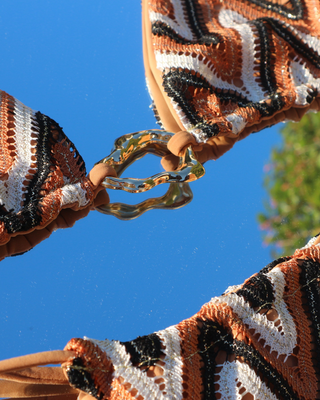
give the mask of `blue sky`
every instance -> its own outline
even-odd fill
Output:
[[[87,337],[127,340],[162,329],[192,315],[213,296],[221,294],[229,285],[238,284],[269,262],[269,249],[263,246],[256,216],[263,208],[263,199],[267,199],[262,187],[263,166],[267,163],[271,148],[279,141],[276,127],[253,135],[239,144],[218,161],[206,163],[206,176],[192,185],[195,200],[189,205],[177,211],[152,211],[135,220],[126,222],[94,212],[70,229],[55,232],[50,238],[25,255],[4,260],[1,264],[0,295],[0,359],[40,351],[63,348],[71,337]],[[57,121],[75,144],[86,162],[88,172],[95,162],[108,155],[115,139],[123,134],[158,127],[149,106],[150,100],[145,85],[142,57],[140,1],[60,0],[3,0],[0,4],[1,88],[35,110],[39,110]],[[127,176],[146,177],[161,170],[158,158],[150,156],[125,172]],[[142,196],[109,191],[112,201],[140,202]],[[152,196],[165,192],[162,186]]]

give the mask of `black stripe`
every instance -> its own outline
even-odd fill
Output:
[[[39,191],[41,190],[41,187],[45,181],[50,171],[51,159],[51,150],[50,141],[51,135],[49,122],[49,118],[39,112],[35,114],[39,129],[39,133],[37,143],[37,150],[36,154],[37,160],[37,170],[27,188],[25,198],[24,207],[31,203],[38,204]]]
[[[219,132],[219,127],[215,124],[211,125],[204,121],[197,115],[196,111],[191,103],[190,94],[188,91],[188,87],[203,88],[210,90],[211,87],[205,79],[197,76],[185,71],[178,71],[174,70],[163,75],[163,86],[165,91],[172,100],[178,103],[178,104],[182,109],[191,123],[199,129],[206,133],[208,137],[216,136]]]
[[[192,0],[184,0],[184,6],[188,19],[190,27],[199,44],[204,44],[209,45],[213,44],[215,45],[219,43],[219,36],[213,33],[209,32],[203,20],[203,16],[201,10],[201,8],[196,6],[196,2]]]
[[[313,335],[315,342],[315,348],[313,351],[316,353],[313,357],[313,362],[316,368],[320,369],[320,291],[319,287],[320,269],[320,264],[318,261],[314,261],[310,259],[305,259],[301,267],[300,281],[301,285],[302,293],[304,293],[306,298],[312,324],[313,331]]]
[[[57,142],[64,142],[66,146],[71,147],[74,151],[74,158],[77,159],[77,164],[82,177],[86,174],[84,161],[71,141],[67,138],[62,129],[55,121],[44,115],[39,112],[35,114],[37,124],[38,134],[35,157],[36,155],[37,170],[26,189],[24,202],[21,212],[15,213],[11,210],[6,210],[5,205],[0,208],[0,220],[4,223],[5,227],[9,234],[26,231],[31,229],[39,225],[42,219],[41,210],[41,204],[42,197],[40,194],[41,188],[47,179],[50,172],[50,167],[56,163],[52,147]],[[52,130],[59,132],[57,137],[53,138]]]
[[[161,344],[161,340],[155,333],[142,337],[138,337],[134,340],[126,342],[121,342],[121,344],[125,346],[126,350],[130,355],[132,364],[139,367],[150,366],[155,365],[157,361],[159,361],[162,354]]]
[[[304,42],[300,39],[289,29],[289,25],[281,21],[271,18],[262,18],[255,21],[263,21],[269,24],[276,33],[290,45],[291,45],[293,49],[304,57],[312,64],[317,68],[320,69],[320,57],[318,53],[317,53]]]
[[[31,203],[36,204],[39,200],[39,192],[50,172],[50,166],[55,164],[54,155],[52,148],[55,143],[64,141],[65,145],[75,150],[74,158],[78,158],[77,164],[83,176],[85,172],[85,167],[83,159],[79,154],[73,143],[67,138],[62,129],[55,121],[37,111],[36,117],[40,131],[38,136],[37,147],[37,171],[32,180],[28,186],[25,199],[25,206],[27,206]],[[58,131],[58,136],[54,138],[52,132],[53,131]]]
[[[252,347],[234,339],[234,343],[230,344],[230,348],[232,348],[234,353],[237,358],[243,358],[246,363],[253,369],[255,370],[257,374],[260,378],[273,393],[277,393],[281,399],[286,400],[299,400],[300,398],[289,384],[278,371],[274,368],[261,356],[259,352]]]
[[[199,353],[203,363],[203,367],[201,369],[201,374],[203,381],[203,387],[202,398],[205,400],[216,400],[216,394],[214,386],[216,367],[215,359],[220,350],[227,352],[227,362],[228,355],[232,354],[230,343],[233,341],[232,336],[225,331],[219,324],[213,321],[205,320],[198,320],[201,324],[201,328],[199,327],[198,343]]]
[[[203,399],[208,400],[215,400],[216,398],[214,391],[214,380],[216,367],[215,358],[220,350],[226,351],[227,357],[234,353],[237,359],[240,359],[248,364],[251,369],[253,369],[270,390],[271,392],[277,394],[282,400],[299,400],[299,398],[293,389],[278,371],[267,362],[256,349],[244,343],[234,339],[221,325],[213,321],[205,320],[199,320],[203,326],[198,328],[200,332],[198,339],[199,354],[204,364],[202,369],[203,379]]]
[[[38,210],[39,198],[39,192],[50,171],[50,131],[47,122],[48,117],[44,116],[39,112],[35,114],[39,130],[39,131],[36,149],[36,156],[37,170],[27,188],[25,195],[25,199],[22,211],[16,214],[10,212],[0,218],[4,223],[7,230],[10,234],[17,232],[25,231],[33,228],[41,223],[41,215]]]
[[[250,307],[257,307],[262,308],[268,310],[270,309],[274,300],[273,288],[272,284],[266,275],[261,272],[249,279],[236,293],[238,296],[242,296],[247,302],[250,302]]]
[[[163,75],[163,87],[168,96],[179,105],[189,120],[196,128],[200,129],[206,134],[208,138],[215,136],[220,132],[217,124],[209,124],[208,121],[203,119],[197,114],[195,109],[192,104],[192,100],[190,92],[188,90],[189,87],[206,89],[217,96],[222,101],[231,101],[235,103],[240,107],[244,108],[248,107],[252,107],[258,110],[262,117],[271,116],[281,109],[285,103],[282,98],[277,92],[269,96],[270,103],[262,103],[258,102],[254,103],[234,92],[229,91],[225,92],[217,88],[213,88],[206,79],[200,76],[194,75],[190,72],[184,71],[172,70]]]
[[[256,20],[251,22],[256,28],[259,34],[260,40],[259,42],[261,50],[260,51],[260,78],[265,90],[270,94],[274,94],[276,91],[274,72],[271,65],[271,57],[272,55],[270,43],[272,43],[272,39],[268,33],[267,27],[264,22],[265,21],[260,20]]]
[[[159,36],[166,36],[178,43],[186,45],[188,45],[192,43],[190,41],[183,38],[176,33],[170,26],[166,24],[161,21],[157,21],[152,24],[152,34]]]
[[[270,11],[275,12],[284,17],[293,20],[298,20],[303,18],[303,6],[301,1],[297,0],[289,0],[292,5],[292,9],[287,7],[283,5],[277,4],[273,2],[265,0],[248,0],[249,2],[259,6]]]
[[[290,257],[281,257],[271,262],[260,271],[259,273],[261,273],[265,274],[272,270],[273,268],[282,263],[285,262],[289,261],[292,258]]]
[[[101,392],[99,388],[96,387],[93,379],[90,374],[85,368],[83,362],[81,358],[75,358],[73,361],[71,366],[66,370],[69,381],[71,385],[75,388],[79,389],[84,392],[89,394],[98,400],[102,400],[104,397],[104,393]]]

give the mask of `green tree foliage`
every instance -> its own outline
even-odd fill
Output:
[[[299,124],[289,123],[281,130],[282,144],[272,150],[270,163],[264,167],[266,173],[264,184],[270,199],[264,203],[265,211],[257,216],[264,234],[264,243],[271,246],[273,256],[292,254],[296,248],[302,247],[309,238],[320,232],[320,114],[307,114]]]

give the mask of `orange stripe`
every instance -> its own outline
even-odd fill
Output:
[[[281,265],[281,271],[284,273],[287,285],[286,286],[286,291],[283,298],[292,317],[295,323],[297,332],[298,342],[297,348],[298,348],[297,358],[299,367],[292,371],[286,379],[292,381],[292,385],[299,394],[301,396],[305,396],[308,398],[316,398],[317,392],[317,379],[312,361],[312,355],[311,346],[312,338],[310,328],[310,322],[307,317],[305,310],[303,309],[301,287],[299,281],[299,267],[296,259],[293,259]]]
[[[201,400],[202,396],[201,394],[203,390],[202,382],[203,376],[202,378],[203,372],[201,371],[202,363],[199,353],[198,344],[198,336],[197,319],[195,316],[180,323],[176,326],[179,331],[181,342],[181,357],[183,364],[183,397],[188,399]]]
[[[114,379],[112,383],[112,390],[110,396],[110,400],[117,400],[121,399],[126,400],[132,400],[137,398],[131,394],[130,392],[133,388],[130,387],[130,389],[126,390],[122,384],[120,383],[119,379]],[[141,400],[143,399],[142,396],[138,396],[142,399]],[[132,392],[135,393],[135,391]]]
[[[109,399],[112,389],[112,383],[114,368],[111,361],[101,349],[90,341],[81,339],[72,339],[65,348],[65,350],[71,350],[76,352],[78,357],[82,357],[81,358],[84,364],[85,369],[89,372],[91,376],[94,381],[95,387],[99,390],[99,394],[103,393],[105,399]],[[71,363],[66,363],[65,366],[67,367],[71,365]]]
[[[14,128],[15,128],[13,112],[14,104],[14,98],[6,93],[4,92],[0,92],[1,99],[0,112],[1,117],[0,132],[0,179],[6,179],[6,175],[12,166],[14,162],[15,158],[14,147],[15,149],[15,136]]]

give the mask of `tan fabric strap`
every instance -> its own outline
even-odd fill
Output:
[[[50,396],[64,394],[78,394],[78,390],[72,388],[69,384],[65,385],[59,385],[37,384],[33,384],[14,382],[2,380],[0,382],[0,397],[11,397],[19,398],[24,397],[24,398],[44,396]]]
[[[51,396],[45,395],[39,395],[32,397],[12,397],[4,399],[5,400],[18,400],[16,399],[23,400],[76,400],[78,396],[77,394],[62,394],[60,395],[55,395]],[[93,399],[91,396],[91,400]]]
[[[43,352],[14,358],[6,360],[0,361],[0,374],[3,373],[14,372],[31,367],[34,367],[42,365],[55,364],[60,364],[66,361],[70,358],[75,358],[75,353],[71,351],[56,350],[54,351]]]
[[[7,381],[11,381],[25,383],[31,383],[35,384],[40,383],[47,384],[45,383],[58,385],[64,384],[68,384],[68,380],[65,375],[61,367],[35,367],[31,368],[28,368],[14,372],[4,373],[0,374],[0,378]]]

